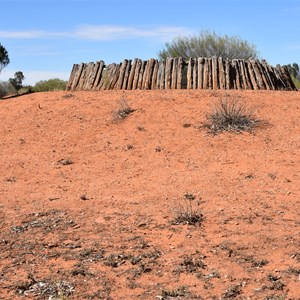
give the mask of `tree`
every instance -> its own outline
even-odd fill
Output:
[[[0,74],[3,69],[4,68],[8,65],[10,61],[7,50],[1,45],[1,42],[0,45]]]
[[[165,59],[168,57],[183,57],[184,61],[190,58],[203,57],[211,57],[216,56],[231,59],[243,59],[258,58],[258,53],[256,46],[236,36],[227,36],[229,35],[219,36],[215,32],[203,31],[196,35],[187,37],[181,36],[175,37],[172,42],[165,44],[165,49],[159,52],[158,54],[161,59]]]
[[[9,81],[11,84],[17,91],[21,89],[22,87],[22,83],[25,78],[25,75],[24,77],[23,72],[19,71],[14,74],[14,78],[10,78]]]
[[[292,76],[298,80],[300,80],[300,72],[299,65],[296,63],[291,64],[293,65],[289,64],[287,66],[288,70],[291,76]]]

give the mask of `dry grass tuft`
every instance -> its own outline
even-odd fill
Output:
[[[202,225],[201,224],[203,220],[203,216],[197,206],[197,203],[193,203],[195,199],[194,195],[188,193],[184,195],[184,199],[178,203],[177,202],[177,206],[174,211],[175,211],[175,216],[173,220],[172,219],[171,224],[175,225],[182,224],[194,225],[194,226],[198,225]]]
[[[259,121],[254,115],[253,109],[248,107],[245,100],[237,98],[230,98],[226,97],[218,100],[213,106],[210,113],[206,115],[208,123],[205,124],[204,127],[208,128],[212,134],[218,134],[224,131],[227,131],[239,133],[242,131],[250,131],[258,125]]]
[[[125,119],[132,113],[136,110],[134,109],[132,109],[129,105],[125,97],[124,96],[119,100],[118,101],[118,108],[113,114],[113,121],[117,122]]]

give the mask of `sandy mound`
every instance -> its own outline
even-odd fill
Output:
[[[1,127],[0,184],[1,195],[0,210],[0,299],[62,299],[63,295],[73,299],[299,299],[300,253],[299,147],[300,143],[300,92],[234,91],[178,91],[126,91],[38,93],[0,102]],[[210,135],[201,127],[212,102],[224,96],[244,98],[252,106],[256,106],[256,114],[265,124],[251,133]],[[201,225],[175,224],[177,212],[190,211],[201,216]],[[117,112],[127,104],[133,111],[123,120]]]

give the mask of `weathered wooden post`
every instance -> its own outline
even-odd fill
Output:
[[[166,60],[161,60],[159,63],[158,79],[157,82],[157,88],[161,89],[165,89],[166,87]]]
[[[208,75],[209,71],[209,65],[208,58],[204,58],[203,74],[203,89],[208,89],[209,73]]]
[[[197,85],[198,89],[203,89],[203,79],[204,63],[204,58],[200,57],[199,57],[197,62],[198,70],[198,81]]]
[[[177,87],[175,88],[180,89],[182,88],[182,84],[183,70],[183,61],[182,57],[178,57],[177,66]]]
[[[119,80],[120,72],[122,66],[121,62],[120,64],[114,64],[110,71],[108,75],[108,87],[106,89],[112,90],[114,89],[118,89],[118,84]]]
[[[250,61],[251,65],[252,65],[256,80],[258,88],[259,89],[265,89],[264,83],[259,69],[257,65],[257,60],[253,60],[255,59],[251,60]]]
[[[192,72],[192,87],[193,89],[197,89],[198,83],[198,59],[196,58],[191,59],[193,60],[192,69],[193,67]]]
[[[188,62],[187,77],[187,89],[192,89],[192,82],[193,66],[193,60],[191,57]]]
[[[137,59],[136,62],[136,64],[134,72],[134,77],[132,87],[133,90],[136,90],[138,88],[138,84],[140,71],[142,64],[142,63],[141,59]]]
[[[218,69],[217,58],[215,56],[211,59],[212,63],[212,88],[216,90],[217,89],[219,88],[218,79]]]
[[[154,63],[153,72],[151,80],[151,88],[152,90],[156,89],[157,82],[158,72],[159,64],[157,60],[155,60]]]
[[[274,85],[276,81],[275,80],[274,81],[275,77],[271,68],[270,69],[266,61],[266,60],[263,59],[261,64],[263,69],[264,69],[264,73],[265,73],[268,80],[269,84],[271,90],[275,90],[276,89],[275,85]]]
[[[78,66],[77,64],[73,64],[73,65],[70,76],[68,82],[66,86],[66,90],[70,90],[74,79],[74,77],[76,73]]]
[[[125,70],[124,77],[122,85],[122,90],[126,90],[127,88],[128,80],[131,68],[131,64],[132,60],[128,60],[128,62]]]
[[[250,60],[249,60],[245,62],[245,66],[248,71],[249,75],[249,78],[252,86],[254,90],[258,90],[259,88],[257,84],[257,82],[253,66]]]
[[[218,67],[219,73],[218,71],[219,79],[219,88],[223,90],[226,88],[225,70],[224,62],[221,56],[220,58],[219,56],[218,61]]]
[[[97,90],[98,85],[99,85],[102,74],[103,68],[104,70],[105,63],[104,65],[104,61],[100,60],[102,61],[98,62],[98,67],[95,78],[92,88],[92,90]]]
[[[86,81],[83,88],[85,90],[92,90],[92,89],[96,75],[99,66],[98,62],[94,63],[91,63],[90,70],[89,68],[87,76]]]
[[[78,83],[77,89],[80,90],[82,90],[86,79],[87,72],[88,66],[89,68],[89,63],[85,63],[84,65],[83,63],[83,67],[79,82]]]
[[[177,70],[178,58],[172,58],[172,66],[170,74],[171,72],[171,89],[176,89],[177,85]]]
[[[130,69],[130,73],[128,79],[127,85],[127,89],[130,90],[132,89],[134,76],[135,72],[136,62],[137,64],[137,60],[136,57],[133,61],[133,62]]]
[[[150,59],[149,61],[148,59],[147,67],[145,71],[145,78],[144,82],[143,89],[147,89],[147,90],[151,88],[151,83],[152,77],[155,61],[155,59]]]
[[[143,80],[146,67],[147,61],[142,61],[142,62],[139,74],[138,84],[137,89],[142,89],[143,87]]]
[[[172,72],[172,66],[173,60],[172,58],[168,58],[166,59],[166,63],[165,78],[166,78],[165,87],[167,89],[171,89]]]
[[[209,74],[208,79],[208,88],[211,89],[213,88],[212,75],[212,60],[210,57],[208,60],[208,76]]]
[[[123,81],[125,76],[125,72],[127,67],[128,61],[126,58],[121,65],[120,70],[120,72],[118,80],[116,87],[117,91],[118,90],[122,89]]]

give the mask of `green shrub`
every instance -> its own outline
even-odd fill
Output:
[[[9,95],[16,94],[17,92],[17,91],[13,85],[9,82],[1,82],[0,85],[0,98],[2,98]]]
[[[52,79],[50,79],[45,81],[41,81],[37,82],[33,88],[34,93],[35,92],[54,91],[58,91],[65,90],[67,82],[63,80],[56,78]]]
[[[211,57],[216,56],[231,59],[241,59],[258,58],[258,53],[256,46],[237,36],[227,36],[229,35],[219,36],[215,32],[207,31],[203,31],[196,35],[187,37],[185,36],[180,36],[176,37],[170,42],[165,44],[165,49],[159,52],[158,55],[160,59],[165,59],[168,57],[183,57],[184,61],[190,58],[203,57]]]
[[[300,80],[298,80],[292,75],[291,77],[294,84],[299,91],[300,89]]]

